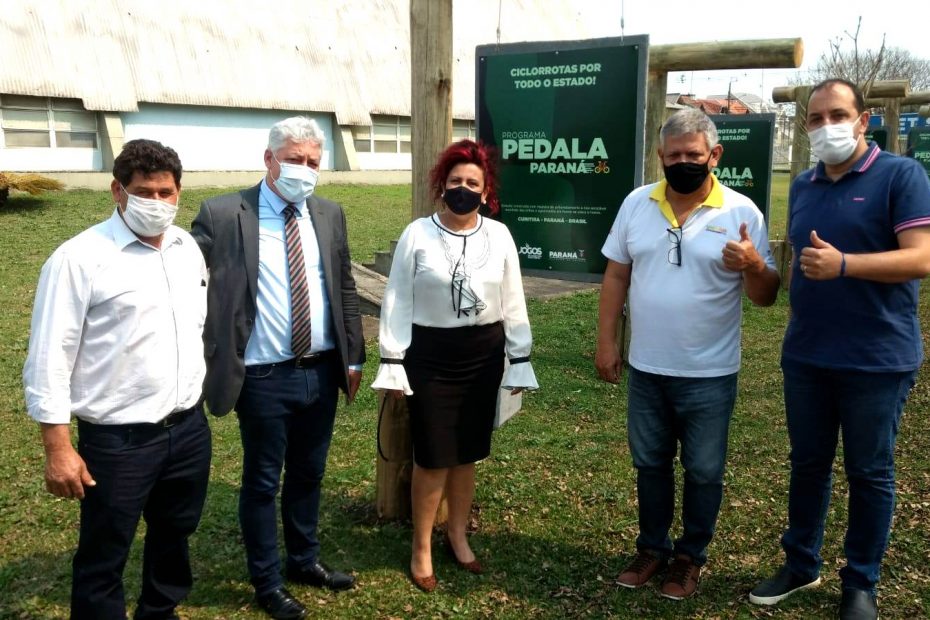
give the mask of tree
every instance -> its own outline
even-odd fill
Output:
[[[823,54],[804,82],[815,83],[828,78],[843,78],[859,84],[880,80],[903,79],[910,79],[911,91],[930,90],[930,60],[918,58],[907,50],[896,47],[886,47],[884,37],[879,50],[860,50],[858,40],[862,23],[861,15],[854,32],[845,31],[843,37],[837,37],[830,42],[830,51]],[[843,49],[847,39],[852,42],[852,50]]]

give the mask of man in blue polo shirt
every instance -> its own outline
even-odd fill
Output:
[[[916,161],[886,153],[864,139],[869,117],[861,91],[849,81],[832,79],[813,87],[806,115],[812,150],[821,163],[795,178],[789,194],[790,214],[789,238],[795,252],[790,285],[791,318],[784,338],[782,362],[791,469],[787,530],[781,538],[787,561],[777,574],[752,589],[750,602],[770,606],[802,589],[818,585],[825,519],[831,492],[831,472],[840,430],[843,437],[845,470],[849,485],[848,523],[845,541],[846,566],[839,571],[842,582],[841,619],[878,618],[875,588],[888,539],[894,504],[894,448],[899,419],[922,360],[921,334],[916,313],[919,281],[930,272],[930,181]]]

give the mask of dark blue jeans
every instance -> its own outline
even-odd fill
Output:
[[[699,565],[706,563],[706,548],[712,539],[722,499],[723,477],[727,448],[728,430],[737,392],[737,374],[707,378],[676,377],[646,373],[628,366],[628,423],[629,443],[637,476],[640,533],[637,539],[637,549],[654,551],[665,557],[672,553],[688,555]],[[674,459],[680,442],[684,479],[682,514],[683,534],[673,544],[668,536],[674,514],[675,486]]]
[[[167,428],[151,424],[99,425],[79,422],[78,449],[97,485],[86,488],[80,507],[80,537],[73,563],[71,620],[126,618],[126,610],[122,575],[140,517],[147,523],[143,555],[142,586],[134,617],[139,620],[174,618],[174,607],[189,593],[193,582],[189,559],[188,539],[198,525],[206,496],[211,455],[211,434],[202,409],[198,406],[174,426]]]
[[[844,548],[847,564],[839,573],[844,587],[873,591],[879,578],[881,559],[887,546],[895,500],[894,446],[903,408],[917,371],[880,373],[824,369],[782,359],[787,424],[791,446],[790,460],[789,525],[781,540],[789,568],[797,575],[811,579],[818,575],[822,564],[820,553],[832,483],[832,467],[840,431],[843,439],[844,466],[849,486],[848,523]]]
[[[243,472],[239,503],[239,515],[251,581],[258,595],[265,594],[282,586],[277,538],[276,498],[283,468],[284,473],[281,488],[281,513],[288,568],[300,570],[317,561],[320,546],[317,534],[321,489],[333,427],[338,397],[338,370],[336,361],[324,361],[307,369],[269,365],[249,366],[236,408],[243,448]]]

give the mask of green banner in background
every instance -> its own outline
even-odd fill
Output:
[[[541,42],[479,46],[476,50],[476,118],[478,139],[495,146],[500,154],[499,191],[502,221],[509,227],[518,248],[524,274],[599,281],[607,262],[600,252],[623,198],[641,183],[648,37],[640,36],[579,41]]]
[[[930,176],[930,127],[916,127],[911,129],[908,135],[906,155],[919,161]]]
[[[883,127],[878,127],[874,128],[870,127],[865,134],[865,140],[868,142],[874,140],[881,150],[887,150],[888,136],[887,128]]]
[[[723,147],[722,157],[714,173],[721,183],[750,198],[762,212],[768,224],[771,196],[775,114],[747,114],[743,115],[710,115],[717,128],[719,142]]]

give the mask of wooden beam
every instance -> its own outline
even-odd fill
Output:
[[[452,34],[452,0],[410,0],[411,59],[411,96],[412,204],[411,219],[427,216],[435,210],[428,181],[428,174],[438,155],[451,142],[452,130],[452,77],[453,57]]]
[[[803,43],[801,38],[747,40],[733,41],[716,41],[649,46],[649,72],[655,72],[713,70],[728,69],[781,68],[800,68],[803,57]]]
[[[930,105],[924,105],[919,108],[919,113],[918,111],[919,116],[924,117],[930,117]]]
[[[917,91],[911,93],[900,100],[900,105],[913,105],[930,104],[930,91]],[[879,107],[883,105],[882,99],[869,98],[865,100],[868,107]]]
[[[910,81],[906,79],[900,80],[886,80],[873,82],[872,86],[862,94],[867,98],[902,98],[910,95]]]
[[[907,97],[910,91],[909,80],[886,80],[874,82],[869,90],[863,94],[868,98],[880,98]],[[792,103],[797,99],[795,91],[801,87],[797,86],[782,86],[773,88],[772,97],[774,103]],[[859,84],[860,88],[864,88],[866,84]]]

